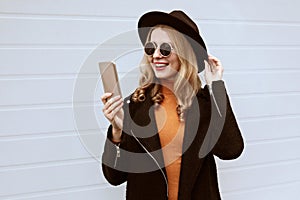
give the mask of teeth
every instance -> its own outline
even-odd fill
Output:
[[[167,64],[156,64],[156,67],[163,67],[167,66]]]

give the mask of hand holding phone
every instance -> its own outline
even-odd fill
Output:
[[[124,113],[123,108],[122,110],[123,103],[119,81],[115,63],[111,62],[99,62],[99,68],[103,85],[103,87],[105,94],[102,95],[101,99],[104,105],[103,112],[105,116],[110,122],[112,124],[113,130],[112,134],[113,136],[113,141],[118,142],[120,141],[121,136],[123,127]],[[116,97],[116,96],[120,96],[121,97]],[[112,94],[107,94],[110,93]]]

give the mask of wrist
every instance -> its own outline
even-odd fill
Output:
[[[122,131],[121,129],[115,128],[113,126],[112,131],[112,141],[115,142],[120,142],[121,141],[121,137]]]

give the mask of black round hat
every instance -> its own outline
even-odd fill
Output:
[[[162,12],[158,11],[154,11],[146,13],[142,15],[138,22],[138,30],[140,39],[143,44],[145,44],[147,37],[151,27],[158,25],[165,25],[169,26],[182,33],[187,39],[191,45],[193,49],[197,59],[198,68],[198,72],[201,72],[204,68],[204,60],[208,60],[207,49],[203,39],[200,35],[199,30],[197,26],[184,12],[179,10],[176,10],[169,13]]]

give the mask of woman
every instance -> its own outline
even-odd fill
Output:
[[[145,54],[141,63],[140,86],[125,101],[119,96],[111,98],[112,93],[106,93],[100,98],[104,104],[103,111],[105,116],[111,123],[108,130],[107,139],[102,159],[103,172],[107,180],[114,185],[118,185],[127,182],[126,199],[131,200],[175,200],[179,199],[186,200],[192,199],[211,200],[220,199],[214,155],[222,159],[235,159],[243,152],[243,140],[228,99],[222,79],[223,69],[221,63],[217,58],[207,55],[206,47],[195,23],[182,11],[174,11],[170,13],[158,12],[150,12],[143,15],[139,21],[139,35],[144,47]],[[201,88],[201,82],[198,75],[205,68],[206,87]]]

